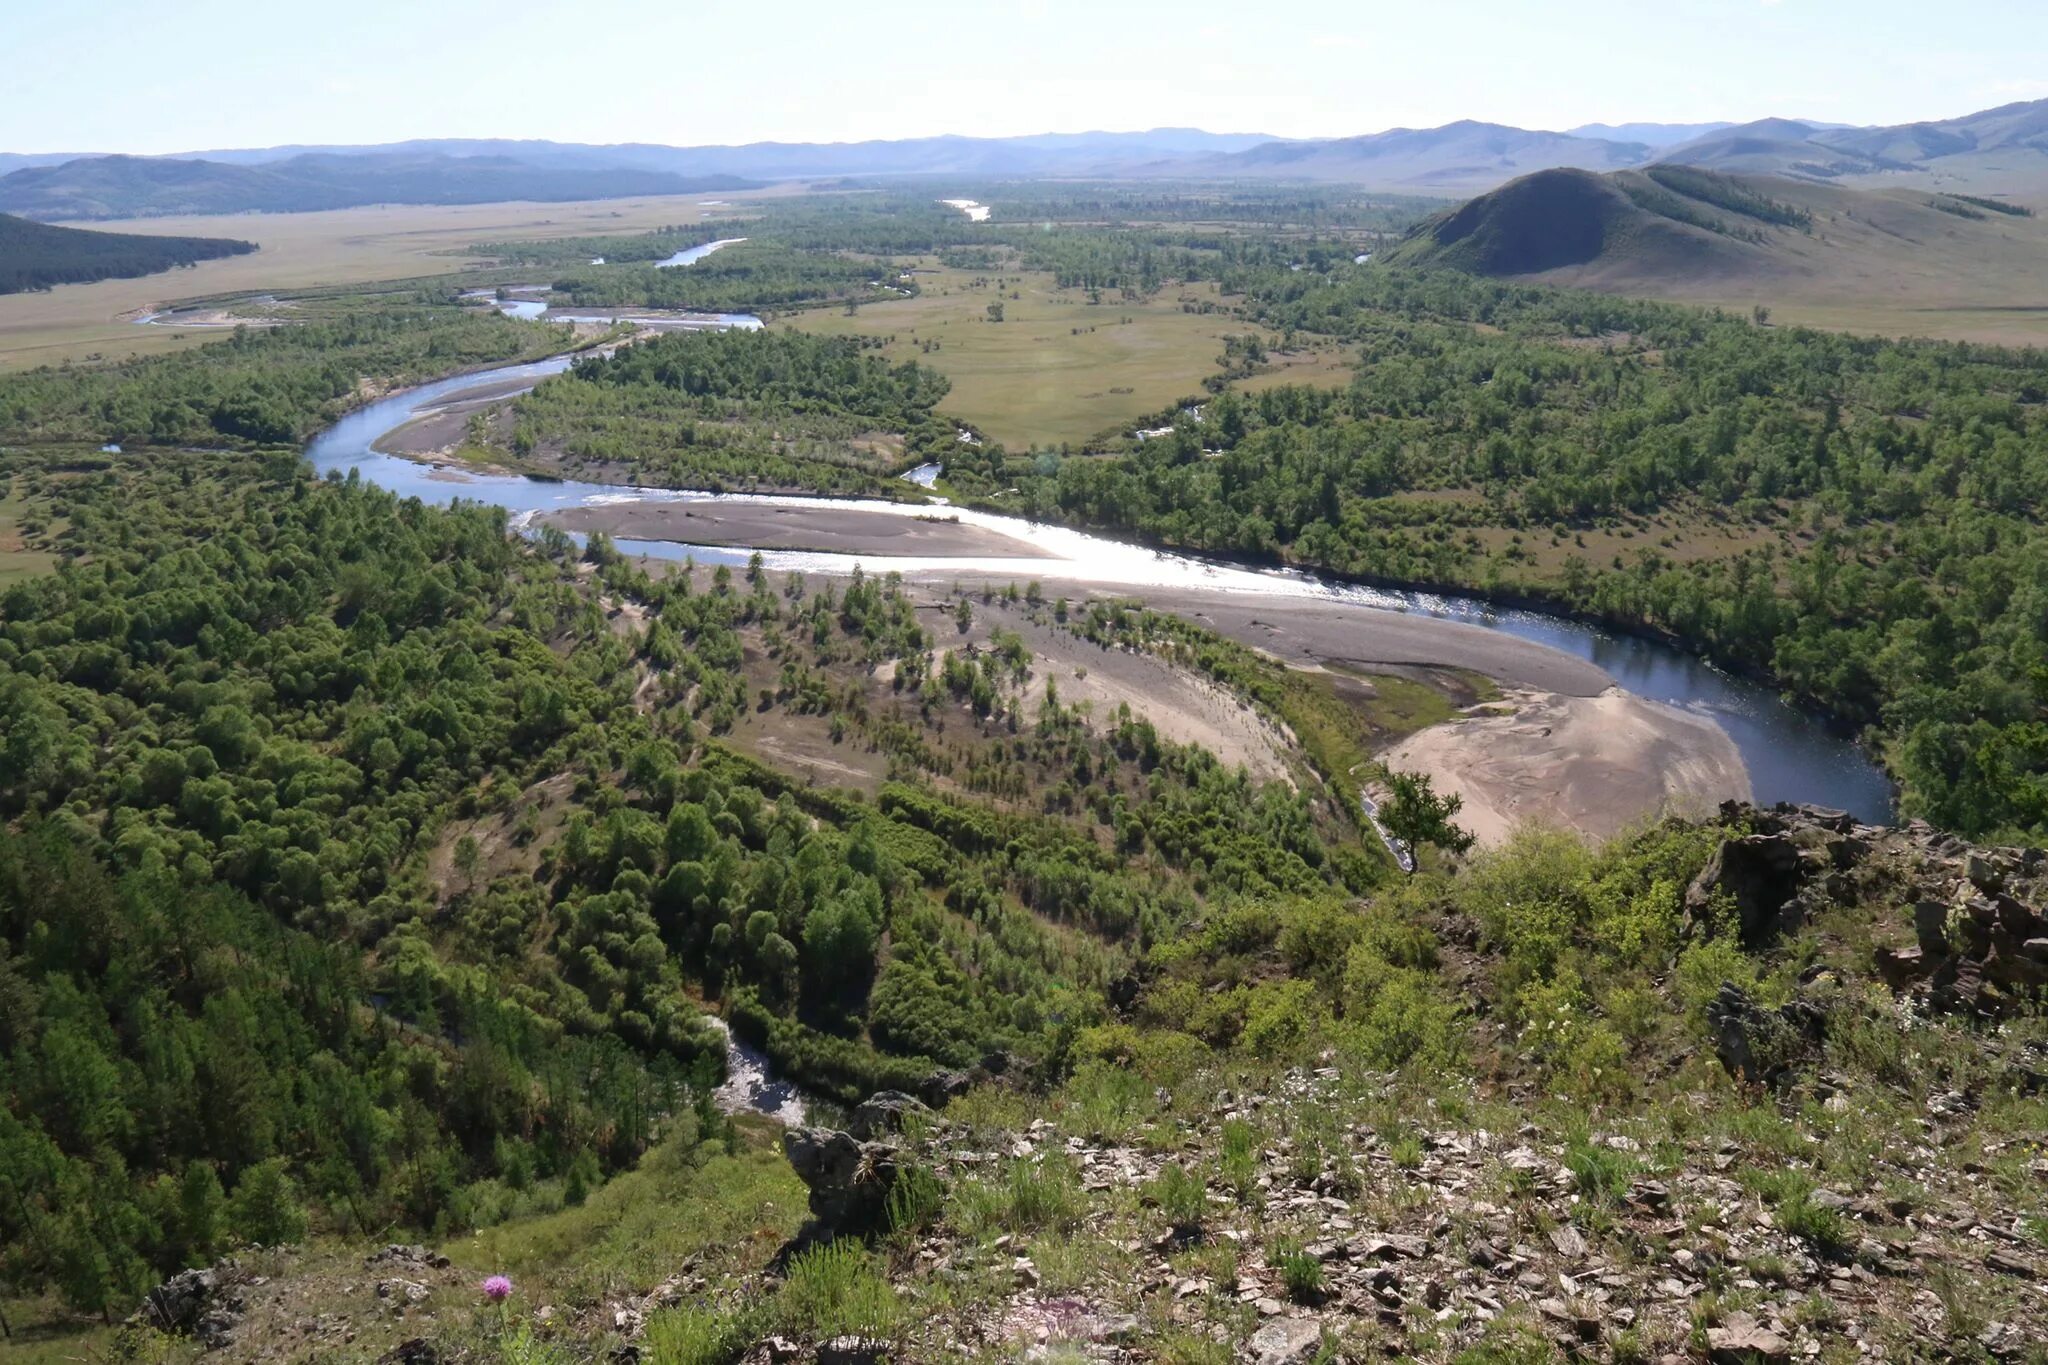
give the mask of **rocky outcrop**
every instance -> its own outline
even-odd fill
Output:
[[[1867,826],[1836,810],[1785,804],[1764,808],[1729,802],[1721,808],[1721,823],[1735,828],[1686,891],[1688,927],[1697,934],[1732,927],[1748,951],[1762,950],[1828,908],[1859,905],[1871,911],[1879,929],[1904,928],[1909,906],[1912,942],[1876,948],[1875,969],[1895,991],[1913,995],[1932,1011],[2000,1017],[2028,1007],[2048,990],[2048,851],[1978,847],[1915,820],[1898,827]],[[1734,923],[1724,926],[1716,907],[1732,907]]]
[[[849,1119],[847,1132],[857,1139],[865,1141],[903,1132],[906,1120],[914,1118],[929,1118],[932,1112],[926,1104],[914,1096],[899,1091],[885,1090],[872,1095],[855,1109]]]
[[[227,1347],[246,1307],[238,1288],[241,1276],[231,1260],[211,1268],[183,1270],[150,1291],[132,1320],[167,1333],[188,1336],[209,1351]]]
[[[1728,1073],[1750,1083],[1781,1088],[1790,1081],[1796,1064],[1817,1049],[1826,1034],[1826,1015],[1816,1004],[1798,999],[1771,1012],[1759,1007],[1734,983],[1725,983],[1706,1009],[1717,1055]]]
[[[793,1169],[809,1190],[809,1208],[821,1231],[834,1235],[866,1236],[886,1228],[889,1195],[905,1167],[901,1149],[887,1143],[860,1140],[848,1132],[816,1127],[802,1127],[784,1132],[783,1149]]]
[[[1877,970],[1895,990],[1917,992],[1933,1009],[1995,1017],[2010,1013],[2037,999],[2048,985],[2048,920],[2039,908],[2047,899],[2048,856],[2041,850],[1969,850],[1962,853],[1946,887],[1927,888],[1941,893],[1919,899],[1914,908],[1915,945],[1903,948],[1879,948],[1874,956]]]
[[[1684,901],[1689,923],[1695,932],[1714,930],[1717,906],[1732,905],[1737,933],[1745,950],[1759,951],[1796,931],[1822,900],[1844,888],[1831,874],[1847,872],[1869,850],[1868,836],[1881,832],[1874,827],[1860,827],[1845,813],[1821,807],[1780,805],[1765,810],[1732,801],[1721,806],[1722,823],[1747,826],[1752,832],[1727,838],[1688,888]]]

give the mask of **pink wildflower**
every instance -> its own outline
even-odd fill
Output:
[[[513,1293],[513,1284],[509,1278],[501,1274],[491,1276],[482,1281],[481,1289],[484,1296],[493,1303],[502,1303]]]

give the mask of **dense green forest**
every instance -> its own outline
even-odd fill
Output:
[[[1300,563],[1358,577],[1534,598],[1669,634],[1713,657],[1771,673],[1791,691],[1876,734],[1913,812],[1960,831],[2038,834],[2048,825],[2048,551],[2037,515],[2048,486],[2048,360],[2039,353],[1960,344],[1891,341],[1776,327],[1702,310],[1487,282],[1460,275],[1371,269],[1225,274],[1254,318],[1276,328],[1338,337],[1357,347],[1359,371],[1346,389],[1283,387],[1213,400],[1199,416],[1161,414],[1177,430],[1116,458],[1028,459],[962,453],[948,469],[956,484],[1022,483],[1030,510],[1179,546]]]
[[[723,248],[687,266],[663,268],[645,264],[590,266],[560,274],[553,282],[556,296],[577,307],[626,305],[711,311],[776,310],[867,300],[914,291],[914,285],[874,261],[821,251],[802,251],[781,242],[751,239]]]
[[[201,261],[254,252],[255,244],[234,239],[110,233],[51,226],[0,213],[0,294],[47,289],[60,284],[147,275]]]
[[[824,339],[794,331],[674,332],[603,356],[587,358],[515,401],[505,443],[516,457],[545,456],[556,465],[645,485],[722,489],[777,487],[840,493],[889,494],[900,490],[899,469],[955,447],[955,426],[933,411],[950,387],[942,375],[912,362],[893,366],[871,354],[862,339]]]
[[[364,399],[366,379],[393,389],[471,367],[530,359],[562,350],[566,340],[560,329],[422,301],[357,304],[326,320],[270,329],[242,329],[206,347],[113,366],[46,368],[0,375],[0,440],[23,442],[75,441],[150,444],[258,445],[303,440]]]
[[[1051,698],[1027,714],[1013,648],[938,657],[896,584],[864,578],[815,590],[757,573],[650,577],[597,542],[586,555],[556,533],[522,542],[494,509],[422,507],[352,480],[313,482],[290,453],[92,455],[63,449],[0,457],[0,475],[31,510],[23,525],[65,561],[0,595],[0,1085],[2,1278],[15,1290],[52,1286],[88,1313],[130,1303],[156,1276],[236,1242],[395,1226],[450,1230],[575,1201],[674,1123],[717,1124],[701,1101],[719,1055],[683,988],[713,996],[793,1077],[845,1099],[1008,1049],[1026,1063],[1058,1049],[1130,949],[1160,939],[1212,896],[1321,894],[1378,877],[1346,828],[1326,825],[1285,785],[1259,786],[1131,717],[1094,727]],[[797,788],[719,739],[755,706],[831,716],[852,738],[890,751],[900,776],[873,801]],[[873,695],[847,685],[886,661],[895,680]]]

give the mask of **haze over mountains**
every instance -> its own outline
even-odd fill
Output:
[[[1093,176],[1324,181],[1404,193],[1458,196],[1481,193],[1530,172],[1564,167],[1603,173],[1667,163],[1841,185],[1900,184],[2027,199],[2048,196],[2048,99],[1931,121],[1871,129],[1774,118],[1742,124],[1597,123],[1558,133],[1466,120],[1428,129],[1397,129],[1356,137],[1293,140],[1177,128],[997,138],[947,136],[849,143],[760,143],[737,146],[590,145],[537,141],[441,139],[382,145],[221,150],[168,158],[0,154],[0,211],[46,219],[322,209],[373,203],[465,203],[509,199],[592,199],[740,188],[744,183],[860,176]]]

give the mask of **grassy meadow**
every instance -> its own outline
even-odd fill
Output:
[[[999,274],[940,268],[919,276],[920,296],[859,307],[856,313],[823,310],[791,316],[786,325],[829,335],[873,335],[889,339],[883,354],[895,361],[914,360],[943,372],[954,385],[941,408],[1012,449],[1084,442],[1200,390],[1202,378],[1217,371],[1226,333],[1269,333],[1220,310],[1221,298],[1212,283],[1169,287],[1146,300],[1090,302],[1085,290],[1056,288],[1049,274],[1011,271]],[[988,309],[999,303],[1004,320],[991,322]]]
[[[130,317],[175,301],[246,291],[267,291],[387,281],[484,267],[489,263],[463,254],[472,243],[644,231],[705,216],[697,195],[566,203],[504,203],[452,206],[384,206],[295,214],[168,217],[86,224],[95,230],[164,235],[227,236],[258,242],[258,252],[146,277],[60,286],[50,291],[0,296],[0,370],[121,358],[195,345],[226,333],[222,328],[137,326]],[[773,191],[717,196],[736,202]]]

